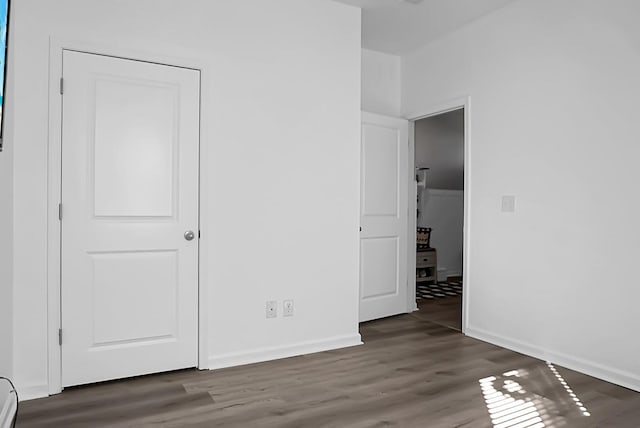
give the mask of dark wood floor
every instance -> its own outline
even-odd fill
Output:
[[[363,323],[361,330],[365,345],[351,348],[215,371],[188,370],[70,389],[57,396],[21,403],[17,427],[125,427],[148,426],[184,427],[434,427],[494,427],[504,420],[515,422],[516,415],[533,427],[537,416],[546,427],[640,427],[640,394],[560,367],[555,368],[535,359],[466,337],[453,330],[423,319],[419,313]],[[495,424],[489,416],[489,408],[494,413]]]
[[[419,311],[415,313],[415,316],[423,320],[431,322],[460,331],[462,330],[462,296],[450,296],[450,297],[435,299],[426,299],[418,300],[418,305]]]

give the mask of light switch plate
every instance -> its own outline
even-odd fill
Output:
[[[507,213],[511,213],[515,212],[515,196],[511,195],[503,195],[502,198],[502,202],[501,211]]]

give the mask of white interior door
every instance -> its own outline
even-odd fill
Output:
[[[71,51],[63,51],[62,198],[62,384],[67,386],[196,366],[198,347],[198,214],[199,71]],[[194,239],[185,239],[185,231],[193,231]]]
[[[361,162],[361,223],[360,246],[360,322],[408,312],[407,287],[407,240],[408,218],[408,184],[409,180],[408,161],[408,120],[382,116],[363,112],[362,117]]]

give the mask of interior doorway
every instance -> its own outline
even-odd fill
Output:
[[[423,295],[424,285],[444,286],[438,282],[452,282],[445,285],[449,292],[458,296],[457,301],[447,300],[449,314],[455,309],[455,323],[445,323],[465,333],[469,304],[469,248],[470,152],[469,148],[470,96],[438,104],[417,114],[410,114],[404,119],[363,112],[362,121],[361,164],[360,288],[360,322],[417,311],[427,304]],[[431,169],[422,159],[421,127],[433,121],[448,120],[457,127],[458,139],[456,166],[448,169],[434,164],[435,171],[442,169],[446,175],[455,170],[455,186],[445,185],[445,189],[430,187],[426,180]],[[426,215],[418,219],[419,210],[428,212],[432,205],[418,207],[418,183],[429,192],[420,200],[421,206],[427,197],[455,195],[450,202],[458,206],[455,237],[446,233],[447,227],[441,227],[440,223],[452,220],[446,216],[435,217]],[[416,316],[431,316],[443,311],[425,306]],[[436,153],[429,156],[431,161],[438,159],[446,166],[453,163]],[[418,225],[428,229],[431,234],[421,233],[422,242],[417,242]],[[453,250],[447,241],[447,237],[458,242]],[[419,157],[416,164],[416,143]],[[442,247],[441,257],[436,245]],[[435,222],[430,226],[424,222]]]
[[[416,246],[415,282],[415,296],[420,318],[463,332],[463,300],[467,285],[464,280],[465,226],[465,149],[465,106],[460,106],[413,120],[413,148],[416,184],[415,203]]]

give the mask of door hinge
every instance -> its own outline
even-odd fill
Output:
[[[63,95],[64,91],[64,80],[61,76],[59,83],[59,90],[61,95]]]
[[[59,219],[61,222],[63,217],[63,212],[62,203],[59,203],[58,209]]]
[[[201,232],[202,231],[198,230],[198,239],[202,238],[201,237]]]
[[[62,329],[60,328],[58,332],[59,345],[61,346],[62,344]]]

